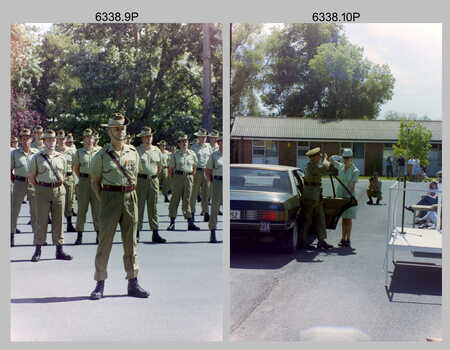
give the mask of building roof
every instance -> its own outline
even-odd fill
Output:
[[[400,126],[400,121],[381,120],[352,120],[348,119],[339,121],[323,122],[313,119],[287,117],[239,117],[235,118],[231,134],[231,139],[264,139],[287,140],[345,141],[374,142],[389,142],[397,140]],[[432,132],[431,142],[442,142],[442,121],[419,121]]]

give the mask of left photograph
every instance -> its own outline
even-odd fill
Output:
[[[223,278],[222,148],[222,25],[213,23],[195,24],[80,24],[25,23],[11,25],[11,158],[10,167],[11,209],[10,238],[11,294],[10,341],[221,341],[223,337]]]

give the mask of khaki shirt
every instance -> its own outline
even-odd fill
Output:
[[[169,151],[165,150],[163,151],[165,152],[161,152],[161,166],[164,167],[168,167],[169,163],[169,160],[171,156],[171,153]]]
[[[194,168],[196,168],[198,160],[196,154],[191,150],[187,149],[187,150],[183,152],[180,150],[178,150],[172,154],[169,163],[169,167],[177,171],[189,172],[193,172]]]
[[[207,144],[209,145],[211,150],[212,150],[212,152],[219,150],[219,146],[217,142],[213,145],[210,143]]]
[[[197,167],[200,168],[205,168],[208,160],[212,152],[212,150],[209,144],[207,143],[202,144],[198,143],[196,143],[192,145],[191,150],[195,152],[196,155],[198,160]]]
[[[143,145],[142,144],[136,148],[138,152],[140,160],[139,165],[139,173],[151,176],[157,175],[158,171],[158,168],[161,164],[161,152],[159,148],[155,146],[151,145],[149,150],[145,150]]]
[[[40,151],[45,149],[45,145],[43,142],[41,146],[40,146],[35,142],[33,141],[31,144],[31,148],[34,148],[39,150]]]
[[[41,154],[48,154],[46,148],[45,150],[40,151],[33,156],[31,160],[30,173],[36,175],[36,182],[51,183],[55,183],[60,181],[64,181],[66,173],[68,169],[66,159],[63,154],[56,151],[50,156],[48,156],[50,162],[54,170],[51,169],[48,163]],[[58,176],[56,176],[54,172],[55,170]]]
[[[67,146],[63,152],[61,149],[56,148],[56,152],[57,151],[63,155],[66,159],[68,172],[72,172],[73,157],[74,157],[76,150],[77,149],[73,150],[75,149],[68,147]]]
[[[113,160],[106,152],[112,150],[113,153],[130,178],[132,185],[136,185],[139,166],[139,155],[134,146],[125,144],[121,152],[115,152],[110,144],[106,144],[101,150],[97,152],[92,160],[91,169],[91,176],[100,177],[102,185],[125,186],[131,185],[127,178]]]
[[[330,173],[327,167],[322,164],[323,163],[316,164],[311,161],[309,161],[305,169],[304,174],[304,180],[305,184],[302,198],[306,200],[315,200],[317,201],[321,199],[322,188],[321,185],[321,177]],[[319,184],[315,186],[311,185],[307,185],[306,183],[312,183]]]
[[[222,153],[218,150],[212,153],[208,160],[206,167],[208,169],[212,169],[212,175],[215,176],[222,176],[223,174],[223,169],[222,171],[223,165],[223,157]]]
[[[31,148],[29,153],[27,155],[22,148],[17,148],[19,149],[14,149],[11,153],[11,163],[10,161],[11,170],[14,170],[14,175],[23,177],[27,177],[30,169],[31,159],[33,155],[39,152],[37,149]]]
[[[82,147],[82,148],[78,149],[74,155],[73,160],[73,165],[74,167],[80,165],[80,170],[79,168],[80,173],[90,174],[92,161],[95,155],[99,150],[100,149],[96,149],[92,148],[88,151],[86,148]]]

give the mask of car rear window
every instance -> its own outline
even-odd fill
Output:
[[[292,193],[292,188],[290,182],[289,176],[287,171],[282,171],[246,168],[230,168],[230,186],[232,190],[241,190],[262,191],[269,192]]]

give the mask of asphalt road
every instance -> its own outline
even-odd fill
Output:
[[[294,255],[283,255],[269,244],[251,244],[247,242],[231,242],[231,322],[230,341],[272,341],[335,340],[406,341],[424,341],[427,336],[442,337],[441,313],[442,291],[441,268],[397,266],[389,265],[388,286],[393,293],[391,301],[385,288],[385,275],[383,267],[386,247],[388,209],[387,205],[371,206],[366,204],[367,180],[360,180],[356,189],[359,206],[357,219],[353,221],[352,242],[353,250],[346,248],[335,248],[329,251],[300,251]],[[441,260],[434,257],[413,257],[410,252],[396,253],[397,260],[418,261],[441,265]],[[340,223],[336,231],[328,231],[328,242],[336,246],[340,239]],[[408,193],[406,200],[407,205],[414,204],[419,197],[419,193]],[[385,182],[383,186],[384,204],[388,198],[388,187],[394,182]],[[413,215],[406,211],[405,222],[411,224]],[[401,222],[399,213],[396,219]]]
[[[92,224],[87,225],[83,246],[72,246],[77,233],[65,233],[65,251],[75,258],[71,261],[54,260],[55,246],[44,246],[41,261],[37,263],[29,262],[34,250],[32,243],[33,237],[28,220],[28,206],[23,204],[18,228],[23,232],[16,235],[16,247],[10,249],[11,267],[11,341],[18,341],[192,341],[218,341],[222,340],[223,296],[224,282],[222,256],[222,244],[210,244],[207,223],[196,222],[203,230],[187,232],[187,222],[178,215],[176,225],[177,231],[172,232],[164,231],[169,224],[168,205],[160,198],[158,208],[160,215],[160,234],[168,240],[168,244],[152,244],[148,223],[143,224],[146,231],[141,231],[141,242],[138,248],[138,259],[140,270],[138,278],[140,285],[151,292],[149,299],[138,299],[127,296],[127,283],[122,261],[121,233],[116,233],[108,267],[109,275],[105,285],[105,298],[98,301],[92,301],[87,298],[95,286],[94,279],[95,235]],[[222,217],[219,218],[218,240],[222,240]],[[47,234],[47,241],[51,243],[51,234]]]

